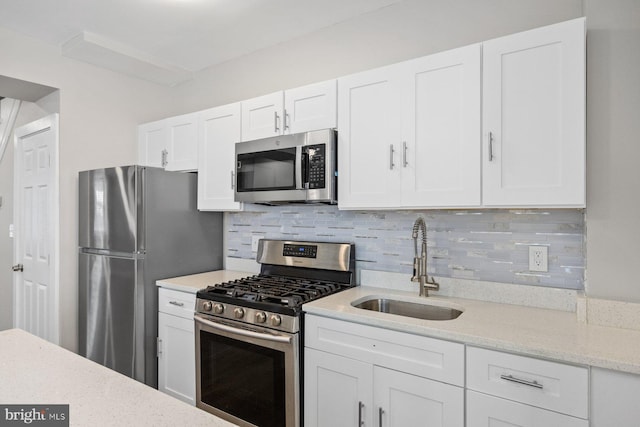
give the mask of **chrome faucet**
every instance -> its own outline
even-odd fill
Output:
[[[427,273],[427,234],[426,225],[422,217],[418,217],[413,226],[412,233],[412,237],[414,241],[414,250],[413,275],[410,281],[419,282],[419,296],[428,296],[428,289],[439,290],[439,284],[432,278],[430,282]],[[418,257],[418,232],[422,233],[421,255]]]

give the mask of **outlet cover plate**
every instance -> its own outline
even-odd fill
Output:
[[[548,246],[534,245],[536,246],[529,246],[529,271],[548,272]]]
[[[252,252],[257,252],[258,248],[258,241],[265,237],[261,235],[252,235],[251,238],[251,248]]]

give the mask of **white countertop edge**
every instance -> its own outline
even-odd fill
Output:
[[[465,344],[563,362],[640,374],[640,331],[585,324],[577,320],[574,313],[530,307],[447,297],[429,297],[427,303],[464,306],[465,312],[459,319],[448,321],[426,321],[368,311],[351,307],[350,302],[370,296],[392,295],[402,299],[419,300],[417,296],[400,291],[368,287],[358,287],[305,304],[302,309],[307,313],[409,333],[460,342]]]
[[[230,270],[218,270],[203,273],[156,280],[156,286],[168,289],[195,294],[196,292],[209,286],[242,278],[252,276],[253,272]]]

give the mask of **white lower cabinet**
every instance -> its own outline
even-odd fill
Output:
[[[195,305],[195,294],[159,288],[158,338],[158,390],[191,404],[195,405],[196,380],[195,375],[195,341],[193,316]]]
[[[571,365],[491,350],[466,346],[467,427],[493,426],[552,427],[587,427],[589,415],[589,372],[587,367]]]
[[[611,426],[622,427],[636,427],[640,425],[640,407],[639,403],[640,389],[640,375],[597,368],[591,368],[591,427],[607,427]]]
[[[587,420],[577,418],[504,399],[472,391],[467,391],[467,427],[505,427],[509,426],[528,427],[589,427]]]
[[[357,426],[370,427],[440,426],[459,427],[464,426],[464,390],[461,385],[446,384],[442,379],[462,380],[464,371],[464,346],[460,344],[331,319],[308,315],[306,327],[304,408],[305,412],[305,427]],[[425,372],[432,372],[440,381],[424,377]]]

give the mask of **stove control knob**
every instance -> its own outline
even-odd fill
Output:
[[[277,315],[272,315],[270,319],[272,325],[275,326],[280,326],[282,322],[281,316]]]
[[[255,317],[255,321],[258,323],[265,323],[267,318],[266,313],[264,312],[256,312]]]
[[[224,311],[224,305],[220,303],[217,303],[213,305],[213,310],[215,314],[222,314]]]
[[[238,307],[234,309],[234,317],[239,319],[243,317],[244,317],[245,312],[243,308],[239,307]]]
[[[202,307],[204,310],[205,311],[211,311],[212,309],[212,302],[210,301],[205,301],[202,306]]]

